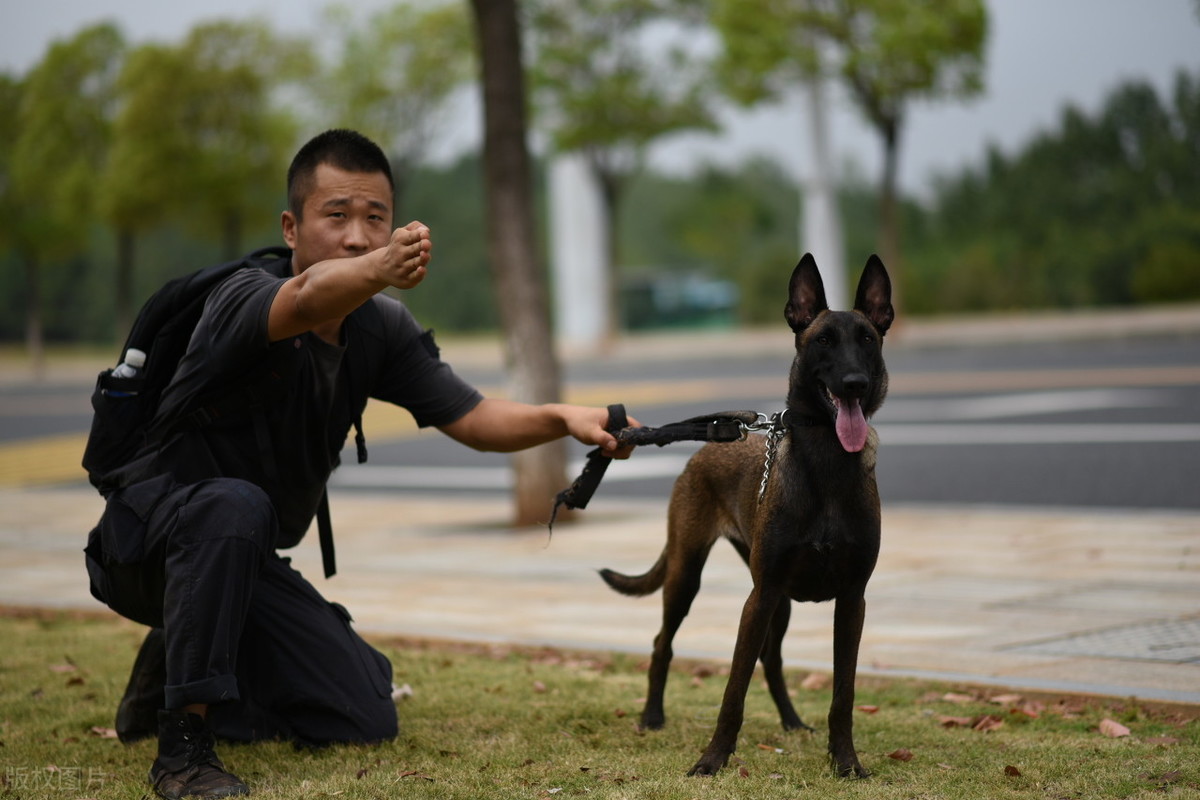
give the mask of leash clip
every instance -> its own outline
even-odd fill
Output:
[[[774,426],[773,418],[761,412],[757,412],[756,419],[752,422],[738,422],[741,429],[741,434],[739,441],[745,439],[749,433],[758,432],[765,430],[769,430]]]

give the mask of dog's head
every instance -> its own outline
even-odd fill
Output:
[[[873,254],[868,261],[859,282],[853,311],[832,311],[828,308],[823,283],[813,257],[807,253],[794,270],[790,281],[785,316],[796,336],[796,352],[789,386],[788,409],[815,424],[832,423],[844,450],[857,453],[865,447],[869,431],[867,420],[882,404],[887,392],[887,373],[882,354],[882,340],[894,318],[890,279],[881,260]]]

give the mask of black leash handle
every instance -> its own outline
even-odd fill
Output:
[[[582,472],[569,487],[556,496],[548,525],[551,530],[560,507],[564,505],[569,509],[585,509],[613,459],[605,454],[599,447],[587,454],[587,461]],[[629,429],[627,413],[623,404],[613,404],[608,406],[608,420],[607,431],[620,439],[620,435]]]
[[[763,429],[765,417],[754,411],[728,411],[691,418],[657,428],[628,426],[627,414],[622,404],[608,405],[609,421],[606,429],[615,436],[621,446],[663,445],[681,441],[730,442],[742,439],[750,431]],[[589,453],[584,469],[572,485],[556,496],[548,525],[551,530],[560,507],[564,505],[569,509],[585,509],[600,483],[612,459],[598,448]]]

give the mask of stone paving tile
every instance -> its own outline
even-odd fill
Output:
[[[1096,512],[897,507],[885,509],[883,551],[871,587],[860,663],[863,672],[934,677],[1019,687],[1098,692],[1200,703],[1200,663],[1127,658],[1128,653],[1050,652],[1031,643],[1065,640],[1107,629],[1200,618],[1200,513],[1121,514]],[[489,499],[426,500],[336,491],[332,500],[340,574],[325,582],[314,535],[289,554],[326,597],[347,605],[361,629],[372,633],[617,650],[648,655],[662,610],[659,595],[629,599],[610,590],[595,573],[601,566],[638,574],[654,563],[664,543],[664,501],[627,504],[598,499],[574,524],[557,526],[551,538],[544,529],[508,530],[508,503]],[[0,491],[0,604],[102,609],[88,594],[80,549],[103,504],[88,488]],[[741,608],[750,587],[749,573],[730,547],[719,543],[713,550],[698,597],[675,642],[678,655],[727,660],[732,652]],[[832,604],[796,604],[783,654],[789,667],[830,669]],[[1185,638],[1200,626],[1183,626]]]

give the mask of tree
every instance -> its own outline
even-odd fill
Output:
[[[694,52],[696,28],[701,20],[681,0],[580,0],[572,3],[539,0],[531,5],[534,61],[531,68],[532,86],[540,117],[558,153],[582,152],[598,184],[606,212],[606,255],[611,288],[616,285],[615,266],[620,263],[618,226],[619,208],[630,179],[641,171],[648,146],[665,135],[690,130],[716,130],[708,100],[711,95],[707,71]],[[614,300],[610,293],[606,317],[612,325]]]
[[[272,92],[283,80],[303,74],[305,65],[295,44],[279,40],[261,23],[216,22],[195,27],[180,45],[147,44],[131,53],[120,76],[121,110],[114,124],[115,143],[104,173],[103,209],[117,236],[117,330],[126,331],[131,320],[137,236],[175,216],[207,229],[219,231],[227,259],[241,254],[246,220],[275,215],[288,153],[294,141],[295,127],[291,115],[272,109]]]
[[[333,5],[325,10],[327,25],[336,32],[338,54],[317,83],[323,113],[339,125],[357,130],[380,144],[390,159],[396,186],[396,209],[402,207],[410,174],[446,121],[441,116],[455,90],[472,77],[470,21],[462,4],[455,2],[431,6],[400,2],[374,13],[359,28],[350,5]]]
[[[481,66],[484,121],[484,160],[488,226],[488,247],[504,336],[510,391],[514,400],[533,403],[557,402],[560,398],[560,369],[553,351],[546,291],[539,262],[533,200],[532,171],[527,142],[527,109],[517,0],[472,0]],[[546,519],[550,500],[565,483],[566,447],[562,440],[514,454],[516,525],[527,525]]]
[[[41,371],[44,360],[42,326],[41,271],[45,266],[83,251],[97,205],[98,174],[108,151],[115,95],[115,78],[124,53],[124,40],[116,27],[107,23],[88,27],[69,40],[55,42],[26,79],[16,112],[19,128],[11,153],[11,185],[14,195],[20,198],[19,219],[12,233],[15,247],[25,264],[27,292],[27,344],[36,373]]]
[[[891,0],[793,0],[773,3],[762,0],[715,0],[714,20],[725,41],[724,74],[742,97],[770,98],[821,69],[830,68],[841,80],[861,112],[880,135],[883,148],[883,164],[879,187],[880,223],[879,250],[893,275],[893,284],[900,284],[901,260],[897,206],[897,179],[900,139],[909,103],[916,99],[968,98],[982,91],[984,46],[989,23],[983,0],[927,0],[921,3],[898,3]]]

